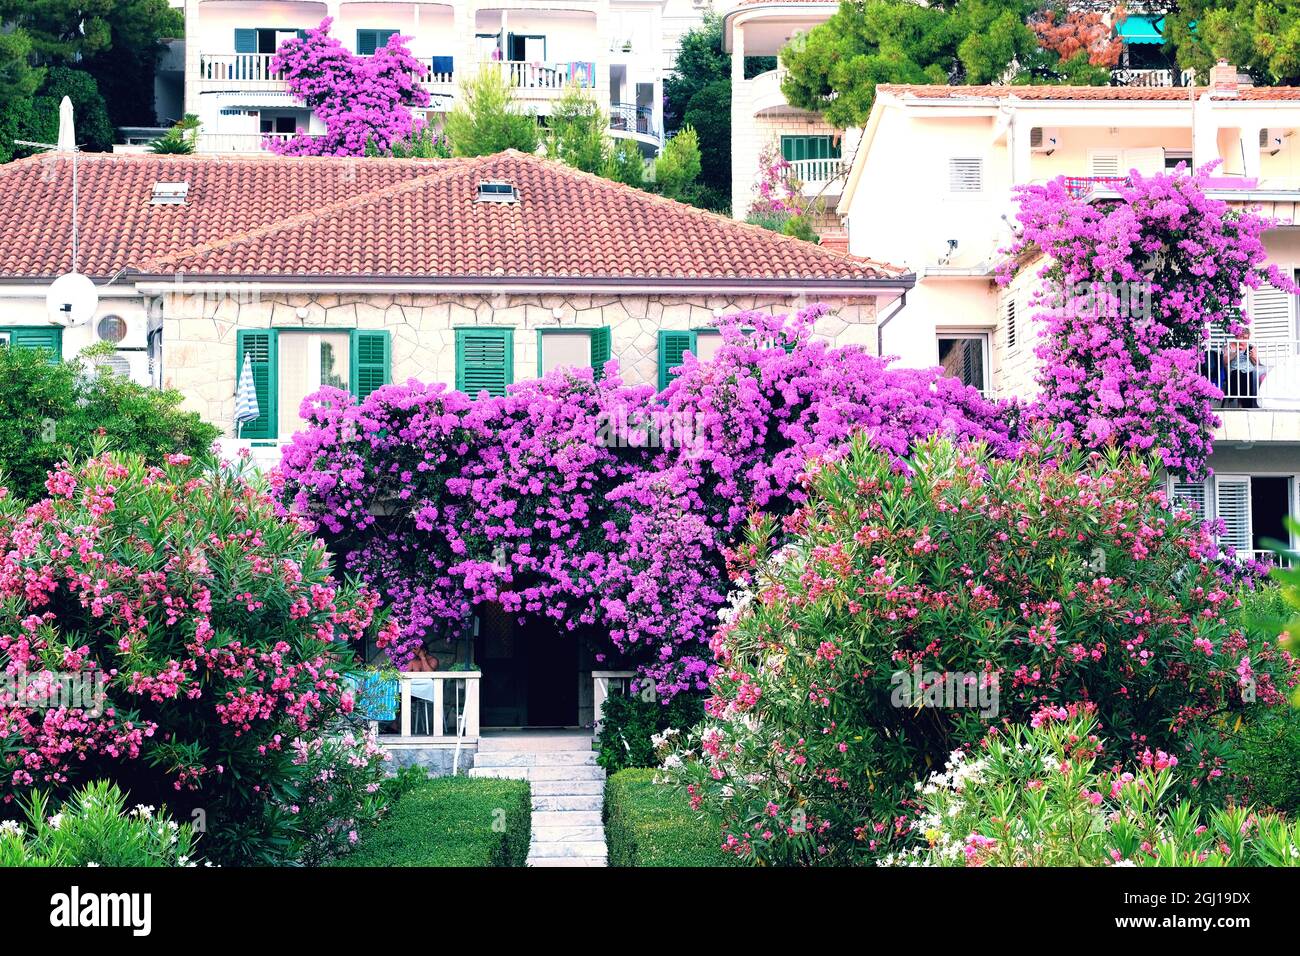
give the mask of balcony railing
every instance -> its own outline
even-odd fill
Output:
[[[649,137],[658,142],[661,138],[654,122],[653,108],[647,106],[640,106],[633,104],[611,103],[609,116],[611,130],[633,133]]]
[[[279,84],[284,82],[283,72],[271,70],[271,61],[275,55],[259,53],[253,54],[238,53],[234,54],[204,54],[199,57],[199,79],[204,82],[226,82],[252,84]]]
[[[592,671],[593,685],[593,701],[594,729],[598,734],[603,717],[604,704],[610,697],[627,695],[633,691],[636,672],[627,670],[617,671]]]
[[[200,132],[197,143],[196,151],[200,153],[258,153],[268,149],[267,142],[273,140],[284,141],[296,136],[296,133],[208,133]]]
[[[401,672],[392,711],[381,705],[377,709],[368,702],[367,715],[376,724],[381,737],[400,738],[477,738],[479,734],[479,692],[481,672],[474,671]]]
[[[1111,70],[1111,84],[1117,86],[1148,87],[1166,88],[1176,86],[1190,86],[1194,84],[1195,72],[1191,68],[1180,72],[1172,69],[1140,69],[1122,68]]]
[[[1277,410],[1300,410],[1300,339],[1261,340],[1239,339],[1225,339],[1212,342],[1205,351],[1202,363],[1202,373],[1223,392],[1222,408],[1259,408]]]
[[[801,182],[806,187],[812,185],[820,186],[840,178],[845,171],[845,164],[842,157],[796,160],[790,162],[790,175]]]
[[[527,90],[561,91],[572,81],[581,88],[595,88],[595,67],[593,62],[549,62],[498,61],[509,86],[516,89]]]

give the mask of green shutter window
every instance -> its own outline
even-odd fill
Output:
[[[274,439],[278,433],[278,387],[277,332],[269,330],[239,330],[237,334],[237,348],[235,377],[237,389],[246,354],[251,355],[253,376],[260,414],[257,419],[243,424],[238,430],[238,437],[245,438]]]
[[[670,371],[682,364],[684,353],[695,348],[696,332],[687,330],[660,330],[659,335],[659,390],[663,391],[671,381]]]
[[[359,400],[363,400],[374,391],[391,380],[391,346],[389,333],[385,331],[354,330],[351,335],[351,370],[350,379],[352,392]]]
[[[35,326],[14,326],[10,327],[0,327],[0,340],[7,340],[9,347],[31,349],[44,349],[48,351],[50,364],[56,364],[62,360],[62,329],[57,327]]]
[[[594,378],[599,381],[604,373],[604,364],[612,358],[612,339],[610,326],[596,328],[590,332],[591,365],[594,371]]]
[[[256,53],[258,48],[257,39],[257,31],[254,29],[235,29],[234,34],[235,53]]]
[[[476,398],[483,391],[494,397],[504,396],[507,386],[513,382],[513,330],[505,328],[456,329],[456,389]]]
[[[377,30],[357,30],[357,36],[356,51],[359,55],[366,56],[373,55],[378,47]]]
[[[781,150],[783,158],[787,161],[792,162],[805,160],[837,158],[841,157],[840,144],[833,137],[826,135],[802,135],[798,136],[781,136]]]

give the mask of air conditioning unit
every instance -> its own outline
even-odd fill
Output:
[[[1048,127],[1032,127],[1030,131],[1030,148],[1032,152],[1040,152],[1049,155],[1054,152],[1060,143],[1060,128]]]
[[[1290,134],[1289,130],[1274,128],[1261,128],[1259,132],[1259,147],[1261,151],[1265,151],[1272,155],[1277,153],[1283,147],[1285,138]]]
[[[92,321],[96,341],[109,343],[117,347],[114,354],[97,359],[95,365],[115,372],[141,385],[150,385],[152,381],[150,362],[147,318],[142,315],[121,315],[111,312],[106,312]]]

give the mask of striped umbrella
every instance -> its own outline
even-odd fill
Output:
[[[238,428],[242,431],[242,425],[260,418],[261,413],[260,406],[258,401],[251,357],[251,353],[246,352],[237,387],[235,417]]]

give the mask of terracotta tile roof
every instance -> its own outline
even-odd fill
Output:
[[[906,271],[793,239],[527,155],[509,152],[473,160],[312,159],[267,157],[167,157],[86,154],[79,157],[80,271],[102,280],[121,271],[151,275],[384,278],[473,280],[477,278],[795,280],[853,282],[896,278]],[[35,157],[0,167],[0,277],[41,278],[60,274],[70,267],[71,156]],[[519,188],[519,204],[475,201],[483,180],[506,180]],[[154,205],[150,201],[155,181],[188,181],[189,194],[185,205]]]
[[[199,246],[158,256],[138,265],[146,273],[184,272],[188,276],[376,277],[469,279],[756,280],[866,281],[900,277],[906,270],[837,252],[713,214],[530,155],[510,151],[493,156],[447,163],[418,178],[329,204],[320,204],[252,231],[235,229]],[[519,203],[475,201],[480,182],[507,181],[518,189]]]
[[[80,271],[95,277],[108,277],[126,267],[220,237],[250,230],[311,208],[414,179],[440,167],[437,161],[352,160],[261,157],[82,155],[78,159]],[[21,277],[59,275],[71,267],[71,218],[72,162],[69,154],[46,154],[0,166],[0,276]],[[190,197],[184,206],[151,205],[153,183],[160,181],[188,181]]]
[[[1190,92],[1188,87],[1060,86],[973,85],[969,86],[882,84],[877,87],[877,92],[891,93],[897,96],[924,99],[1006,98],[1015,97],[1024,100],[1134,101],[1189,101]],[[1252,86],[1238,88],[1235,98],[1239,100],[1261,101],[1276,100],[1300,100],[1300,87],[1269,87]],[[1208,87],[1197,87],[1197,97],[1207,91]]]

